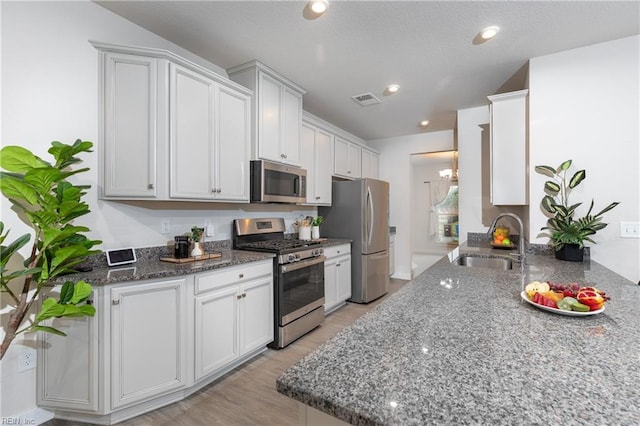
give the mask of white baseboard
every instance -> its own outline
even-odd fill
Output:
[[[397,272],[390,277],[392,278],[406,280],[411,280],[411,273]]]

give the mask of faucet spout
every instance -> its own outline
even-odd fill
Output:
[[[517,222],[519,229],[519,238],[518,257],[521,262],[523,262],[525,257],[524,227],[522,219],[518,215],[511,213],[501,213],[494,218],[489,228],[488,233],[489,234],[493,233],[497,225],[498,220],[503,217],[509,217],[513,219]]]

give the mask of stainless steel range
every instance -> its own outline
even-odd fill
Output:
[[[274,266],[274,340],[269,346],[273,348],[283,348],[322,323],[324,319],[324,251],[319,242],[285,238],[285,224],[283,218],[267,218],[263,219],[235,219],[233,226],[233,249],[275,253]]]

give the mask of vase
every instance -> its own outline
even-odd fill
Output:
[[[316,240],[320,239],[320,235],[319,226],[312,226],[311,233],[311,239]]]
[[[203,255],[203,251],[200,242],[194,242],[194,247],[190,253],[192,257],[200,256]]]
[[[311,238],[311,227],[307,226],[300,226],[298,230],[299,232],[299,239],[302,240],[310,240]]]
[[[584,250],[583,246],[582,248],[577,244],[566,244],[561,248],[555,252],[556,259],[568,261],[581,262],[583,261]]]

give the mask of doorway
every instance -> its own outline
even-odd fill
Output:
[[[417,276],[440,259],[458,245],[458,212],[457,151],[441,151],[411,155],[411,259],[412,278]]]

